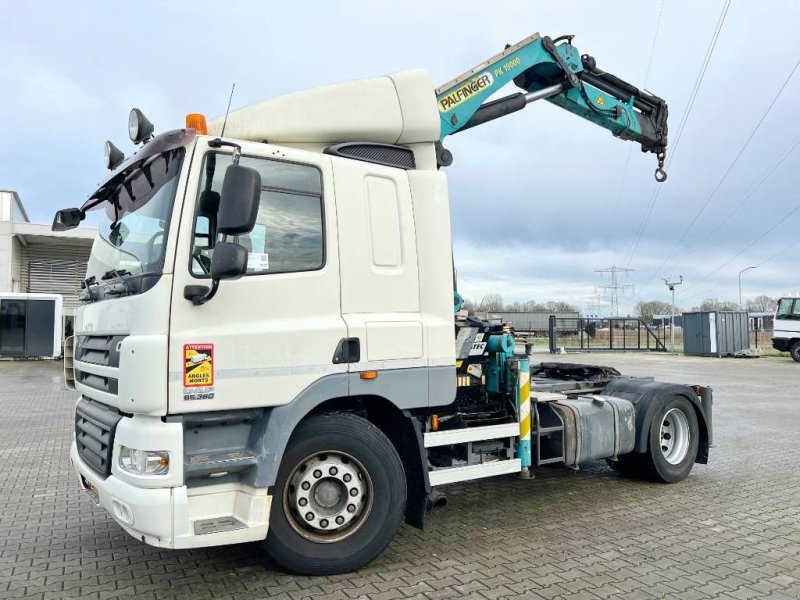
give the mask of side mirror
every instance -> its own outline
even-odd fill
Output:
[[[248,252],[244,247],[236,243],[228,242],[217,242],[214,249],[211,265],[210,273],[212,280],[228,280],[237,279],[241,277],[246,273]]]
[[[69,208],[67,209],[62,209],[56,212],[51,229],[53,231],[66,231],[78,227],[85,216],[79,208]]]
[[[238,244],[230,242],[218,241],[215,246],[211,264],[210,273],[212,280],[211,288],[204,285],[188,285],[184,287],[184,298],[190,301],[196,306],[203,305],[216,295],[221,280],[231,280],[240,278],[246,273],[248,253],[244,247]]]
[[[222,189],[217,222],[217,233],[225,235],[240,235],[248,233],[253,229],[257,216],[261,190],[261,178],[259,173],[254,169],[235,164],[228,167],[225,174]]]

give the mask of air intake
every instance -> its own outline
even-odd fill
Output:
[[[327,154],[408,170],[416,168],[413,151],[403,146],[376,143],[354,142],[335,144],[328,147],[323,151]]]

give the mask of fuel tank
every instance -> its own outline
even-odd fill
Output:
[[[607,396],[593,395],[560,400],[551,404],[552,408],[558,412],[564,423],[564,438],[565,464],[577,466],[585,462],[606,458],[613,458],[633,451],[635,443],[635,410],[632,403],[624,399]]]

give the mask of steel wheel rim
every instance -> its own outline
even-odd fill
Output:
[[[373,487],[370,475],[360,462],[349,454],[339,451],[324,451],[315,453],[300,461],[287,479],[283,495],[283,509],[290,526],[301,536],[312,541],[323,543],[337,542],[354,534],[364,523],[371,512],[373,501]]]
[[[674,465],[680,464],[685,459],[689,449],[690,441],[690,431],[688,418],[683,411],[677,408],[672,408],[663,416],[660,428],[660,447],[662,454],[667,462]]]

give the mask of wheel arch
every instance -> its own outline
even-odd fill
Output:
[[[712,440],[712,429],[711,416],[712,396],[710,388],[704,388],[700,397],[691,386],[627,378],[618,378],[609,383],[602,393],[629,400],[635,406],[636,420],[636,437],[634,453],[646,453],[651,424],[655,413],[668,398],[675,396],[682,396],[688,400],[696,412],[700,433],[699,444],[695,463],[707,464]]]
[[[367,394],[351,395],[346,376],[327,376],[315,382],[289,404],[267,410],[258,428],[251,435],[255,445],[259,449],[252,484],[257,487],[269,487],[275,484],[282,458],[293,433],[301,422],[310,417],[325,413],[350,412],[358,414],[380,429],[388,438],[400,456],[406,475],[407,495],[406,522],[422,529],[427,497],[430,489],[421,431],[417,420],[409,414],[409,409],[380,394]]]

